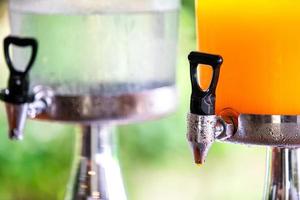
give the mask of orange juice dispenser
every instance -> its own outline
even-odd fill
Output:
[[[28,118],[78,124],[82,126],[81,149],[81,154],[76,157],[76,164],[69,192],[65,199],[87,199],[120,200],[126,199],[119,166],[114,152],[113,131],[112,126],[157,118],[161,117],[175,110],[177,95],[175,82],[176,72],[176,53],[180,0],[113,0],[105,1],[65,0],[9,0],[9,8],[11,35],[4,40],[4,49],[5,57],[9,71],[8,86],[0,92],[0,99],[5,102],[8,121],[8,131],[11,139],[22,139],[26,119]]]
[[[210,147],[215,140],[251,145],[262,145],[270,147],[268,151],[268,173],[264,199],[300,199],[300,192],[298,164],[300,140],[300,126],[299,122],[300,108],[300,70],[299,66],[300,42],[300,27],[296,24],[300,23],[300,2],[281,0],[276,1],[266,0],[255,0],[250,2],[237,0],[195,0],[196,16],[197,44],[199,52],[193,52],[189,55],[192,90],[190,110],[188,117],[188,139],[192,147],[196,163],[203,163]]]

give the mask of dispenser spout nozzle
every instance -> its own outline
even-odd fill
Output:
[[[216,128],[218,118],[215,114],[215,100],[216,96],[215,93],[218,81],[220,69],[223,60],[221,56],[197,52],[191,52],[188,57],[190,64],[190,75],[192,90],[191,98],[190,103],[190,112],[188,116],[188,139],[192,147],[195,161],[198,164],[203,164],[211,146],[215,140]],[[211,82],[208,88],[206,89],[201,88],[198,77],[198,70],[200,65],[207,65],[211,66],[212,73],[212,77]]]
[[[190,113],[188,115],[188,130],[187,137],[189,142],[191,146],[194,157],[195,163],[198,164],[204,164],[206,158],[208,153],[211,146],[214,142],[215,141],[215,137],[217,121],[217,116],[213,115],[206,116],[202,116]]]
[[[238,113],[230,109],[227,109],[220,113],[220,116],[214,115],[199,115],[191,113],[188,114],[188,126],[187,137],[192,149],[194,155],[194,159],[196,164],[204,164],[205,160],[210,149],[213,143],[217,140],[224,141],[232,137],[236,131],[238,125],[237,122],[238,117]]]
[[[25,125],[26,117],[27,119],[28,104],[22,104],[18,105],[9,103],[6,103],[6,110],[8,122],[9,132],[9,138],[13,140],[22,140],[23,138],[23,133]]]
[[[194,156],[194,160],[197,165],[201,165],[204,164],[206,158],[211,145],[212,144],[207,145],[205,144],[195,143],[190,145],[192,145],[192,147]]]
[[[29,88],[29,72],[33,64],[36,57],[38,45],[36,40],[32,38],[20,38],[12,36],[7,36],[4,41],[4,52],[6,63],[10,72],[8,82],[7,88],[0,91],[0,100],[5,102],[6,109],[9,128],[9,138],[19,140],[23,138],[23,132],[28,111],[29,104],[34,101],[34,95],[30,93]],[[23,70],[19,68],[14,66],[11,57],[10,45],[14,45],[20,47],[31,47],[32,49],[31,55],[29,61]]]

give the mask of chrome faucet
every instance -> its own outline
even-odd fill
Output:
[[[25,125],[26,119],[29,115],[29,117],[35,117],[37,113],[42,112],[46,108],[49,103],[49,98],[45,98],[50,94],[45,95],[41,95],[41,92],[37,90],[35,91],[30,91],[29,84],[29,72],[33,65],[36,57],[38,48],[38,44],[36,40],[32,38],[22,38],[11,36],[7,36],[4,41],[4,52],[5,58],[9,71],[8,87],[0,91],[0,99],[5,102],[8,123],[9,129],[9,137],[15,140],[19,140],[23,139],[23,132]],[[16,68],[13,64],[10,53],[10,46],[13,45],[20,47],[31,47],[32,51],[29,61],[25,68],[22,71]],[[43,90],[43,94],[45,94],[45,90]]]
[[[197,164],[203,164],[210,148],[216,139],[223,140],[221,139],[226,139],[232,135],[234,131],[233,123],[229,120],[224,119],[219,116],[215,115],[215,93],[219,77],[220,69],[223,60],[221,56],[197,52],[191,52],[189,56],[190,66],[190,75],[192,90],[190,105],[190,112],[188,115],[188,132],[187,137],[192,149],[194,155],[194,159]],[[198,66],[202,64],[211,66],[212,72],[212,79],[210,85],[207,90],[202,89],[198,81],[197,74]]]

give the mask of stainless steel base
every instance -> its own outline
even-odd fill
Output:
[[[114,136],[111,127],[104,125],[92,125],[82,127],[82,135],[80,143],[81,145],[81,152],[76,161],[73,175],[69,184],[69,189],[67,194],[65,200],[127,200],[118,161],[115,154],[115,144],[113,140]]]
[[[63,96],[53,95],[51,98],[51,103],[47,109],[42,113],[36,116],[36,118],[44,120],[50,120],[66,122],[71,122],[85,124],[89,124],[93,122],[110,123],[126,123],[151,119],[160,117],[174,111],[177,105],[177,94],[176,89],[173,85],[169,87],[163,87],[155,89],[142,91],[137,93],[132,93],[110,96]]]
[[[212,143],[216,140],[242,144],[251,145],[256,145],[271,146],[268,154],[267,177],[264,200],[300,200],[300,148],[300,133],[300,116],[296,115],[265,115],[237,114],[228,109],[219,115],[202,115],[188,114],[188,140],[192,146],[195,160],[196,163],[202,164]]]
[[[250,145],[259,145],[290,148],[300,147],[300,116],[296,115],[252,115],[240,114],[238,120],[238,125],[237,130],[227,141],[235,143],[238,143]]]
[[[264,200],[300,200],[300,176],[299,172],[300,166],[299,159],[300,161],[300,149],[295,149],[273,148],[269,148],[267,155],[267,167],[266,165],[267,171],[266,182],[265,187]]]
[[[237,143],[252,145],[258,145],[271,146],[268,150],[266,179],[264,196],[263,200],[300,200],[300,149],[295,148],[300,146],[300,116],[294,115],[246,115],[244,114],[239,116],[237,131],[226,141]]]

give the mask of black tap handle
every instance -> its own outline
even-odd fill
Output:
[[[190,64],[190,76],[192,88],[191,100],[190,105],[190,109],[191,113],[199,115],[215,115],[215,93],[219,77],[220,69],[223,60],[221,56],[198,52],[191,52],[188,57]],[[211,66],[213,73],[211,82],[207,90],[201,89],[199,82],[198,84],[197,72],[199,64],[203,64]]]
[[[33,96],[29,92],[29,77],[28,73],[32,66],[35,60],[37,53],[38,45],[36,40],[32,38],[21,38],[13,36],[9,36],[4,39],[4,53],[6,62],[10,72],[9,77],[8,84],[8,88],[2,91],[0,95],[0,99],[4,100],[4,101],[16,104],[20,104],[33,101]],[[32,51],[29,61],[26,67],[22,71],[15,68],[12,61],[9,49],[10,45],[14,45],[20,47],[31,47]]]
[[[13,36],[7,36],[4,40],[4,49],[5,59],[7,64],[10,71],[10,73],[22,76],[26,76],[28,72],[31,68],[33,64],[37,54],[37,49],[38,47],[37,42],[35,39],[31,38],[21,38]],[[19,47],[31,47],[32,49],[32,51],[30,59],[27,65],[24,70],[25,71],[20,71],[14,68],[13,63],[11,59],[9,48],[12,44]]]

